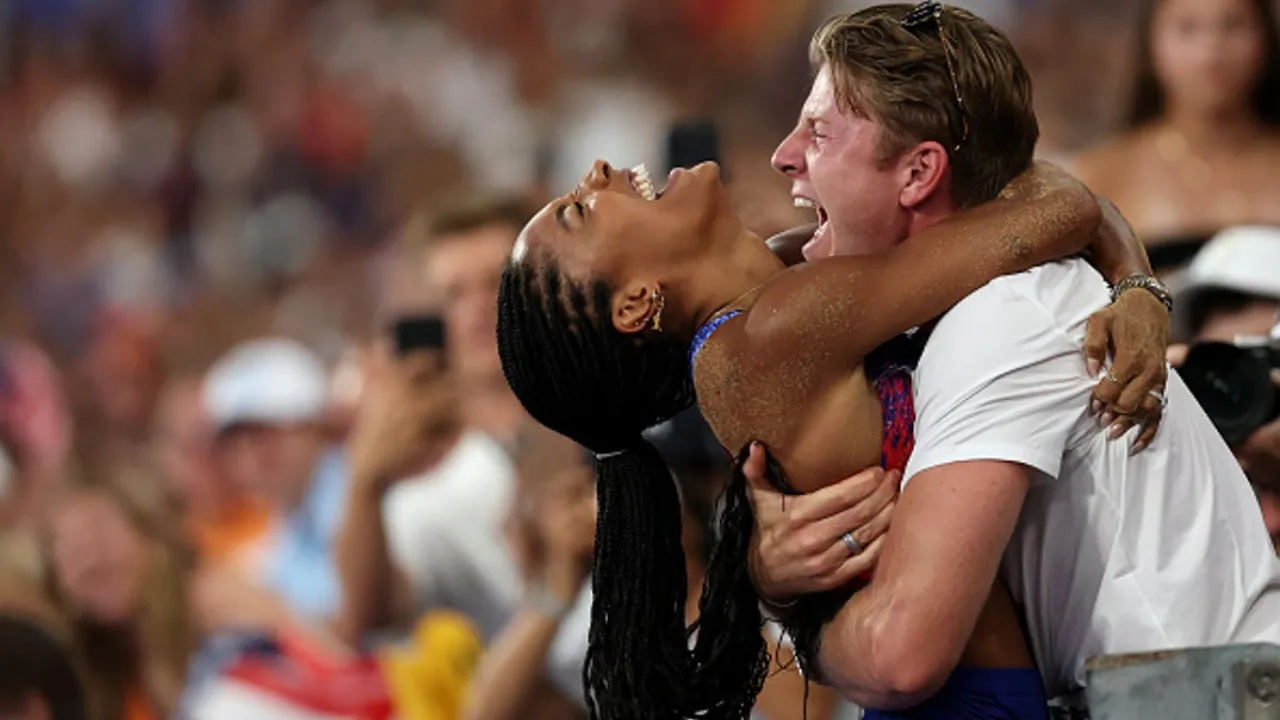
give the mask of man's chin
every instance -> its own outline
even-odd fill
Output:
[[[810,240],[803,246],[802,253],[807,262],[831,256],[834,248],[834,234],[828,224],[818,227]]]

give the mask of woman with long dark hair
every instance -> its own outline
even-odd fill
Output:
[[[1280,32],[1272,0],[1142,0],[1136,42],[1137,54],[1129,104],[1121,134],[1078,159],[1080,177],[1096,191],[1112,199],[1128,217],[1148,247],[1156,270],[1172,270],[1187,263],[1205,241],[1225,226],[1249,223],[1280,224],[1280,175],[1274,171],[1280,161]]]
[[[549,203],[522,232],[501,284],[497,333],[504,374],[533,418],[596,452],[599,511],[593,572],[592,628],[584,673],[593,713],[605,718],[742,718],[748,715],[768,666],[758,602],[745,567],[753,519],[739,471],[725,494],[718,542],[708,568],[695,629],[686,628],[684,606],[687,593],[678,492],[662,459],[640,432],[694,403],[695,380],[701,409],[723,445],[735,449],[757,439],[776,452],[771,481],[792,492],[808,492],[880,461],[901,464],[910,446],[910,378],[873,359],[878,347],[912,327],[925,324],[989,280],[1082,250],[1099,229],[1098,205],[1083,186],[1056,170],[1038,167],[1012,183],[998,200],[935,225],[881,256],[826,259],[788,270],[733,214],[714,163],[675,173],[659,197],[643,173],[619,171],[599,161],[576,190]],[[962,664],[1002,674],[1001,692],[966,693],[966,680],[940,694],[951,708],[990,708],[990,717],[1044,717],[1042,690],[1008,593],[997,583]],[[816,669],[817,631],[853,590],[802,598],[787,626],[807,673]],[[1162,366],[1162,347],[1142,359]],[[1105,268],[1116,277],[1140,268]]]

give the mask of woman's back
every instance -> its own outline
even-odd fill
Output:
[[[794,348],[758,347],[742,329],[748,318],[744,315],[731,318],[695,353],[694,378],[700,409],[725,448],[736,449],[753,440],[763,443],[786,470],[788,482],[799,492],[811,492],[881,462],[882,450],[882,415],[880,399],[862,364],[836,372],[819,372],[814,366],[818,359]]]

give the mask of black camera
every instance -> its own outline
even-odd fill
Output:
[[[1234,343],[1215,342],[1199,343],[1192,346],[1179,372],[1188,387],[1225,440],[1231,445],[1245,440],[1258,428],[1280,417],[1280,391],[1271,380],[1270,371],[1280,367],[1280,334],[1274,332],[1272,337],[1243,338]]]

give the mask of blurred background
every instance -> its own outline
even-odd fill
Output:
[[[872,3],[822,0],[0,0],[0,613],[6,618],[0,646],[22,649],[12,672],[0,671],[0,704],[32,713],[59,698],[82,697],[93,718],[237,717],[574,718],[584,716],[580,684],[593,514],[590,459],[570,443],[530,426],[502,380],[493,339],[496,280],[519,227],[544,200],[573,186],[595,158],[653,169],[719,158],[743,221],[763,236],[806,221],[767,162],[809,89],[808,37],[825,17]],[[1148,245],[1160,272],[1179,288],[1178,339],[1198,343],[1173,350],[1255,483],[1270,529],[1280,538],[1280,442],[1273,333],[1280,301],[1280,54],[1271,0],[976,0],[960,3],[1009,33],[1034,78],[1043,157],[1067,165],[1120,206]],[[685,491],[693,588],[727,459],[695,414],[654,430]],[[802,717],[803,684],[792,668],[772,675],[757,714],[770,720]],[[814,688],[809,718],[855,713]]]

